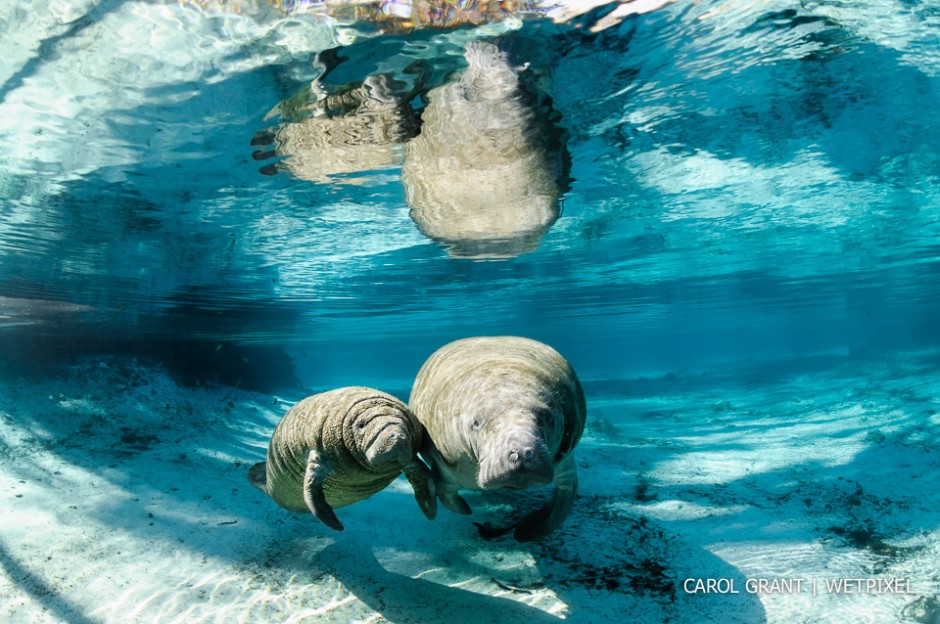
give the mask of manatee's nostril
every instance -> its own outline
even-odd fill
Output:
[[[508,458],[512,463],[529,462],[533,461],[535,457],[535,449],[530,447],[519,450],[515,448],[511,449]]]

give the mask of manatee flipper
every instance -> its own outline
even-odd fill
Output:
[[[446,508],[455,513],[462,515],[470,515],[472,511],[469,505],[457,492],[459,488],[455,485],[438,481],[436,483],[437,495]]]
[[[430,470],[423,462],[416,458],[413,462],[404,468],[403,471],[407,479],[411,484],[414,492],[415,498],[424,514],[430,521],[436,517],[437,509],[436,489]]]
[[[552,499],[540,509],[521,520],[516,527],[514,534],[515,539],[520,542],[532,541],[546,536],[562,524],[571,511],[576,496],[577,486],[577,471],[574,454],[570,453],[562,460],[558,464],[555,469],[554,485],[555,487]]]
[[[443,474],[441,467],[444,463],[443,457],[431,439],[427,437],[421,452],[421,456],[431,468],[431,477],[436,495],[448,510],[461,515],[470,515],[472,511],[468,503],[457,493],[459,486]]]
[[[315,517],[328,527],[338,531],[343,531],[344,527],[335,514],[331,506],[327,503],[323,489],[323,482],[331,471],[326,463],[322,461],[316,451],[311,450],[308,455],[308,459],[303,481],[303,494],[305,503]]]
[[[266,462],[261,462],[253,465],[248,472],[248,479],[254,486],[266,492],[267,483],[266,472],[267,465]]]
[[[512,524],[500,527],[498,526],[494,526],[489,523],[475,523],[474,524],[477,528],[480,536],[487,540],[490,540],[505,535],[514,529],[516,525]]]
[[[493,539],[514,530],[514,538],[520,542],[528,542],[543,538],[559,527],[564,521],[572,509],[577,489],[577,473],[573,454],[569,454],[557,465],[554,480],[555,487],[552,499],[542,507],[513,524],[502,526],[475,523],[481,536],[485,539]]]

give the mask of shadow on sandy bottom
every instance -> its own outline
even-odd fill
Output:
[[[318,554],[327,563],[327,568],[344,587],[366,605],[387,620],[399,624],[450,621],[456,623],[487,623],[500,624],[506,622],[556,623],[566,621],[536,607],[508,598],[484,594],[387,571],[368,548],[351,557],[348,543],[335,543]]]
[[[568,621],[589,623],[607,621],[632,614],[637,621],[664,622],[737,622],[758,624],[767,620],[760,598],[754,594],[688,593],[682,588],[687,579],[724,579],[741,588],[746,580],[744,573],[696,543],[694,534],[679,534],[655,520],[623,510],[621,496],[602,492],[581,494],[567,522],[550,536],[528,547],[544,581],[568,607]]]
[[[398,532],[348,533],[317,553],[315,541],[305,540],[306,552],[281,550],[275,556],[282,575],[311,576],[310,581],[323,585],[324,574],[386,621],[402,624],[449,621],[459,624],[486,624],[492,622],[568,622],[587,624],[629,620],[643,622],[736,622],[758,624],[767,620],[760,598],[752,594],[719,595],[687,594],[681,587],[684,578],[722,578],[744,587],[745,575],[711,553],[643,518],[635,519],[603,511],[608,499],[583,496],[568,523],[551,537],[534,544],[519,544],[509,537],[485,542],[465,517],[445,516],[432,523],[412,524],[392,513],[382,521],[402,526]],[[485,500],[475,496],[481,520],[491,515]]]
[[[97,624],[97,621],[85,615],[81,608],[64,597],[53,587],[42,578],[31,571],[11,554],[2,540],[0,540],[0,570],[16,587],[27,595],[38,604],[57,621],[66,624]]]

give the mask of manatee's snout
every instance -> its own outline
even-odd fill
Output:
[[[365,452],[366,458],[372,466],[398,466],[402,467],[410,463],[414,454],[410,440],[405,433],[391,428],[383,429]]]
[[[500,451],[482,459],[478,476],[478,484],[481,489],[521,489],[545,485],[553,481],[554,475],[554,468],[546,446],[542,440],[535,438],[511,440],[501,446]]]

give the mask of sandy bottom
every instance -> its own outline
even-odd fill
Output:
[[[160,368],[124,358],[91,359],[47,379],[0,379],[0,622],[551,622],[924,622],[940,622],[940,356],[922,352],[870,362],[834,357],[629,380],[587,381],[590,419],[578,453],[582,487],[577,506],[564,528],[536,545],[480,538],[470,521],[501,521],[517,506],[535,506],[541,493],[508,499],[469,494],[475,515],[469,519],[442,511],[433,523],[423,518],[404,479],[367,501],[337,511],[347,531],[331,533],[312,518],[287,513],[246,482],[247,467],[264,457],[267,438],[283,412],[301,396],[274,396],[225,387],[181,388]]]

